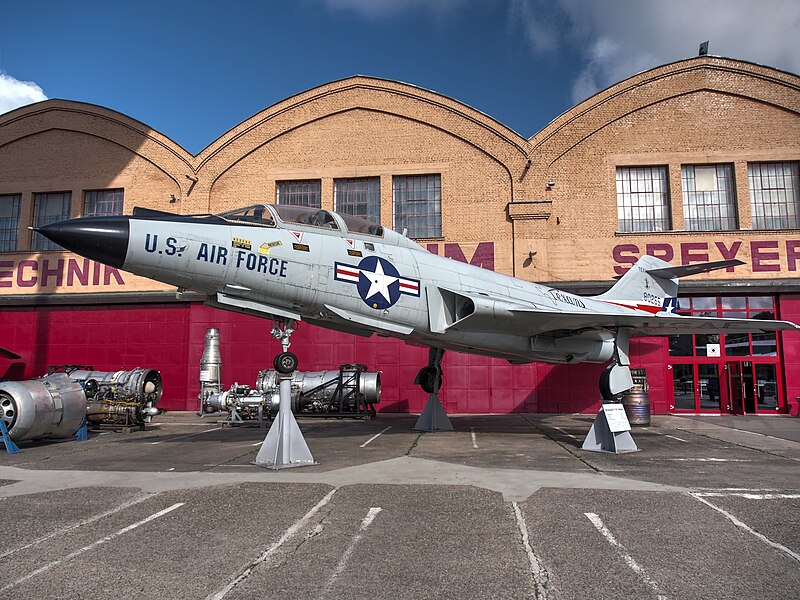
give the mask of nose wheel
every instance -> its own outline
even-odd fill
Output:
[[[296,355],[288,351],[280,353],[276,356],[273,362],[273,365],[276,371],[281,374],[289,374],[293,372],[297,369],[299,362]]]
[[[289,319],[275,319],[271,332],[271,335],[281,343],[283,351],[274,358],[273,365],[276,371],[281,374],[290,374],[298,368],[299,362],[296,355],[288,351],[291,344],[290,339],[291,335],[295,331],[296,321]]]

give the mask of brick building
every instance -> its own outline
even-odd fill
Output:
[[[658,67],[616,84],[567,111],[529,140],[459,101],[406,84],[360,76],[333,82],[291,97],[251,117],[193,156],[160,132],[110,109],[71,101],[49,100],[0,115],[0,345],[23,355],[19,362],[0,359],[0,377],[19,379],[42,374],[48,365],[80,363],[104,370],[142,366],[161,369],[165,382],[164,407],[195,410],[199,361],[206,327],[221,328],[224,384],[254,381],[257,371],[270,365],[279,345],[268,336],[268,321],[206,308],[198,297],[175,298],[174,290],[54,248],[27,227],[78,215],[128,213],[137,205],[184,214],[218,212],[257,202],[307,203],[365,215],[391,228],[403,228],[431,252],[578,293],[596,293],[605,289],[642,254],[649,253],[680,264],[736,257],[746,262],[742,267],[685,280],[680,309],[688,314],[779,318],[800,321],[800,181],[800,77],[742,61],[704,56]],[[778,335],[681,336],[673,339],[646,338],[633,341],[633,366],[646,367],[654,413],[685,412],[780,414],[796,411],[800,387],[800,333]],[[451,353],[444,358],[448,375],[443,400],[449,412],[591,412],[597,409],[600,365],[511,366],[501,361]],[[411,382],[428,353],[381,337],[363,339],[302,325],[292,341],[304,371],[334,368],[341,362],[363,362],[383,372],[383,411],[420,411],[426,397]]]

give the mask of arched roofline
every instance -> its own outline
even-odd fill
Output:
[[[50,99],[23,106],[0,115],[0,147],[36,133],[24,127],[24,120],[42,116],[52,112],[58,112],[78,115],[101,119],[122,130],[134,133],[155,144],[173,156],[190,170],[194,170],[194,157],[175,141],[140,121],[112,109],[89,103],[58,99]],[[71,128],[62,124],[60,129],[85,133],[115,143],[132,151],[151,161],[166,172],[170,171],[165,165],[161,165],[152,157],[140,152],[142,145],[134,147],[120,137],[102,135],[96,131],[84,131],[78,128]],[[54,130],[54,126],[37,127],[38,131]],[[15,124],[20,126],[19,133],[12,130]]]
[[[428,126],[442,133],[456,138],[474,148],[498,164],[503,169],[510,179],[513,188],[513,176],[508,166],[490,154],[484,149],[468,140],[456,135],[451,131],[438,126],[410,116],[398,114],[369,107],[351,106],[327,113],[323,116],[298,123],[293,127],[279,132],[251,148],[246,152],[241,154],[236,162],[229,164],[220,171],[212,183],[212,186],[226,173],[242,160],[256,152],[264,146],[303,127],[333,116],[339,115],[358,110],[388,115],[413,122]]]
[[[445,114],[454,115],[492,134],[499,142],[512,148],[523,157],[528,158],[528,140],[508,127],[491,117],[463,103],[433,91],[393,80],[358,75],[327,83],[310,89],[285,99],[263,110],[242,122],[221,136],[197,155],[197,163],[198,169],[210,161],[226,148],[247,136],[252,131],[274,119],[334,95],[354,90],[360,90],[391,93],[405,98],[411,101],[421,102],[440,110]],[[446,129],[433,123],[429,123],[433,126]],[[393,113],[389,110],[385,110],[388,115]],[[475,146],[481,146],[476,139]],[[347,108],[359,108],[357,105]],[[309,122],[318,119],[314,117]]]
[[[635,75],[611,86],[588,98],[560,115],[539,132],[530,138],[531,153],[539,149],[571,127],[579,127],[583,119],[590,119],[595,111],[602,110],[610,103],[620,99],[624,96],[632,96],[624,100],[630,107],[624,112],[628,114],[654,104],[653,99],[634,98],[637,90],[666,79],[694,72],[731,72],[791,88],[796,91],[800,91],[800,75],[749,62],[716,56],[701,56],[662,65]],[[697,86],[691,89],[676,89],[664,94],[659,100],[664,100],[698,90]],[[734,95],[745,96],[736,90],[705,85],[701,89]],[[617,119],[616,117],[595,125],[583,139]],[[786,105],[772,103],[773,105],[786,110],[794,110]],[[752,97],[754,101],[765,102],[758,98]],[[574,147],[580,141],[569,144]]]

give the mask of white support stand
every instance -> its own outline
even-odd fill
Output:
[[[600,452],[617,453],[634,452],[639,450],[630,433],[630,426],[622,404],[603,404],[582,446],[583,450]]]
[[[424,408],[413,429],[415,430],[428,432],[439,431],[453,431],[454,429],[438,396],[438,392],[433,392],[430,396]]]
[[[308,447],[291,409],[291,375],[280,375],[279,388],[279,395],[280,401],[278,414],[271,426],[254,462],[256,465],[272,469],[278,469],[311,465],[316,463]]]

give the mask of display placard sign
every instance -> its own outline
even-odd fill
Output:
[[[711,343],[706,345],[706,351],[708,357],[720,357],[721,347],[719,343]]]
[[[631,428],[622,404],[604,404],[603,409],[610,431],[614,433],[626,431],[630,431]]]

